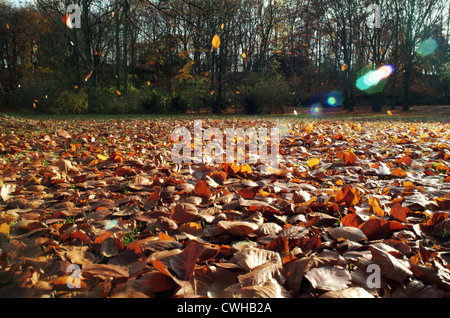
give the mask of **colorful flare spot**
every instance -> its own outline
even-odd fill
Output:
[[[434,53],[438,47],[438,44],[436,40],[434,39],[427,39],[423,41],[422,41],[417,48],[417,53],[422,56],[426,56],[430,55]]]
[[[314,115],[318,115],[321,114],[322,110],[322,106],[319,104],[313,104],[310,109],[310,113]]]
[[[370,88],[379,84],[381,80],[388,78],[393,72],[395,68],[391,65],[385,65],[375,70],[369,71],[369,72],[357,79],[356,86],[361,90],[366,90]]]
[[[329,106],[336,107],[341,106],[343,102],[343,95],[338,91],[332,90],[327,96],[327,103]]]

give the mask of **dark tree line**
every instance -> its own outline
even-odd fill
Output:
[[[449,3],[444,0],[383,0],[371,1],[349,0],[140,0],[72,0],[68,1],[38,0],[36,4],[20,7],[2,2],[0,8],[0,98],[3,108],[32,107],[41,112],[119,112],[133,110],[199,111],[205,109],[215,112],[222,112],[230,108],[243,109],[249,112],[281,110],[289,106],[307,106],[327,92],[336,91],[342,93],[342,106],[352,111],[355,105],[366,104],[378,113],[382,106],[409,108],[413,104],[448,104],[450,80],[449,45]],[[369,89],[358,88],[357,80],[366,73],[388,64],[394,66],[394,72]],[[72,3],[80,8],[80,28],[68,27],[66,9]],[[372,27],[367,23],[374,17],[366,9],[372,3],[378,5],[380,12],[380,27]],[[212,41],[215,35],[220,36],[220,46],[213,48]]]

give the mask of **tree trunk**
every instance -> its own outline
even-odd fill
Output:
[[[123,42],[123,85],[124,83],[123,92],[123,96],[127,98],[128,92],[128,42],[129,12],[129,5],[128,1],[125,1],[123,5],[124,5],[124,15]]]
[[[86,62],[87,74],[92,70],[92,52],[90,35],[89,12],[88,0],[82,0],[82,19],[83,23],[82,24],[84,41],[85,51],[85,58]],[[91,80],[87,80],[88,100],[88,112],[92,114],[95,110],[95,98],[94,85],[93,87],[94,82]]]
[[[116,87],[118,91],[121,91],[120,70],[120,17],[119,19],[120,10],[119,3],[117,3],[117,8],[115,14],[115,79]]]

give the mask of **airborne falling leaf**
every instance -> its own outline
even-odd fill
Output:
[[[93,72],[93,70],[91,70],[89,74],[86,76],[84,80],[87,82],[88,80],[91,76]]]
[[[212,42],[212,48],[214,49],[218,49],[221,43],[221,40],[218,34],[217,34],[213,37]]]

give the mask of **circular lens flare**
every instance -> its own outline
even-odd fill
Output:
[[[318,104],[313,104],[310,109],[310,113],[314,115],[318,115],[321,114],[322,110],[322,105]]]
[[[341,106],[343,102],[343,96],[339,91],[333,90],[327,96],[327,103],[329,106],[336,107]]]
[[[331,96],[332,97],[328,97],[327,101],[330,106],[334,106],[336,103],[336,98]]]
[[[417,48],[417,53],[422,56],[427,56],[432,54],[437,50],[438,46],[438,42],[434,39],[427,39],[423,41],[422,41]]]

